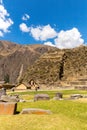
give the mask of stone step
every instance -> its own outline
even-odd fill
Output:
[[[87,81],[73,81],[68,84],[75,85],[87,85]]]
[[[62,60],[62,57],[58,56],[56,57],[47,56],[49,57],[45,57],[41,58],[44,60],[48,59],[53,60],[56,59],[54,60],[58,59],[56,60]]]
[[[72,85],[72,87],[87,87],[87,85]]]
[[[77,79],[80,81],[87,81],[87,78],[83,78],[81,79]]]
[[[76,86],[73,88],[80,90],[87,90],[87,86]]]

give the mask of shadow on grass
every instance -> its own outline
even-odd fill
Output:
[[[15,115],[20,114],[20,111],[16,111]]]

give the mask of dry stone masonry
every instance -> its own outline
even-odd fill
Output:
[[[53,113],[49,110],[47,110],[36,108],[25,108],[27,109],[23,109],[20,114],[33,114],[42,115],[47,114],[51,114]]]
[[[17,104],[18,103],[8,102],[10,103],[6,102],[8,103],[1,102],[0,105],[0,115],[11,115],[16,114]]]
[[[34,101],[43,100],[49,100],[50,98],[48,94],[36,94],[34,97]]]

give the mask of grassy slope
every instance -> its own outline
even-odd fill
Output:
[[[53,114],[51,115],[22,115],[6,116],[1,116],[0,119],[0,130],[35,130],[87,130],[87,102],[70,101],[66,100],[56,101],[51,100],[49,101],[42,101],[32,102],[18,103],[18,109],[16,110],[20,111],[24,108],[32,108],[32,107],[36,108],[40,108],[47,109],[51,110]],[[32,99],[33,95],[37,92],[25,92],[20,94],[27,94],[22,96],[25,97],[25,99]],[[66,95],[74,93],[80,93],[87,94],[87,92],[85,91],[70,91],[66,90],[62,92]],[[56,92],[56,91],[46,91],[41,93],[48,93],[51,96],[49,97],[53,97]],[[38,92],[40,93],[42,92]]]

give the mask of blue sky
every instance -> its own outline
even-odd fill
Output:
[[[39,43],[47,45],[55,46],[59,48],[72,48],[81,45],[85,43],[86,45],[87,41],[87,0],[20,0],[0,0],[0,40],[7,40],[18,43],[23,44],[35,44]]]

